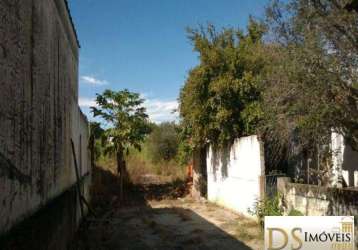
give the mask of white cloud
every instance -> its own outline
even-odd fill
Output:
[[[92,76],[81,76],[81,80],[85,83],[95,85],[105,85],[109,83],[105,80],[101,80],[96,78]]]
[[[155,123],[159,123],[167,121],[177,121],[178,119],[178,112],[176,111],[178,108],[178,102],[175,100],[170,100],[150,99],[146,99],[143,105],[147,110],[147,114],[149,115],[149,119]],[[96,101],[95,103],[95,98],[81,97],[80,97],[78,102],[80,107],[83,108],[88,108],[93,106],[97,106]]]
[[[95,100],[94,98],[80,97],[79,98],[78,103],[80,107],[85,108],[86,108],[90,107],[95,106],[97,105]]]
[[[148,99],[144,102],[144,106],[146,107],[149,117],[153,122],[158,123],[166,121],[176,121],[178,118],[178,114],[176,111],[178,108],[178,102],[175,100],[170,100],[164,101],[166,100],[152,99]]]

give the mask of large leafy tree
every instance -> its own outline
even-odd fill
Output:
[[[199,55],[200,63],[191,70],[185,84],[180,93],[180,113],[184,130],[193,145],[200,146],[210,143],[220,145],[227,144],[237,137],[253,133],[258,122],[262,115],[259,103],[260,99],[260,73],[264,66],[265,60],[261,52],[262,46],[262,37],[264,33],[264,27],[250,18],[247,34],[232,28],[218,31],[211,25],[197,29],[189,29],[189,38],[192,42],[195,50]]]
[[[99,117],[104,121],[107,128],[104,133],[107,143],[105,143],[105,153],[113,153],[116,155],[117,163],[117,168],[120,175],[121,183],[121,198],[123,198],[123,187],[127,177],[126,165],[124,155],[129,152],[129,148],[133,147],[139,150],[141,149],[141,143],[145,140],[146,135],[150,133],[150,127],[146,110],[142,105],[144,101],[139,94],[131,92],[125,89],[117,92],[110,90],[106,90],[101,94],[97,94],[96,102],[98,106],[94,107],[91,107],[94,117]]]
[[[266,117],[265,124],[272,137],[281,138],[283,143],[290,142],[293,133],[301,148],[309,148],[319,144],[326,144],[332,129],[346,135],[352,146],[357,148],[358,144],[358,53],[358,14],[355,8],[356,1],[348,0],[301,0],[281,1],[275,0],[267,10],[267,23],[270,30],[269,37],[272,44],[271,53],[267,54],[271,62],[267,67],[267,74],[265,78],[264,104]]]

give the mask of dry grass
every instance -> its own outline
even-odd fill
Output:
[[[142,176],[148,175],[149,174],[153,174],[153,167],[145,160],[135,155],[134,156],[130,155],[131,156],[128,156],[126,160],[127,162],[127,169],[131,182],[136,183],[140,183]]]
[[[239,239],[246,242],[247,241],[251,241],[255,240],[256,241],[260,241],[263,237],[263,233],[259,224],[255,221],[247,219],[243,219],[241,223],[237,223],[236,231],[236,235],[238,238]]]
[[[165,197],[180,197],[187,193],[186,186],[184,182],[185,177],[185,173],[184,169],[177,166],[173,163],[163,164],[154,164],[144,159],[137,154],[133,154],[128,156],[127,157],[127,168],[130,181],[133,185],[128,185],[126,192],[128,200],[131,195],[132,189],[141,187],[141,184],[146,184],[145,189],[146,197],[141,197],[140,200],[147,199],[155,199],[159,197],[162,199]],[[94,171],[93,169],[91,190],[92,204],[93,207],[98,213],[109,204],[113,207],[119,205],[119,199],[120,181],[117,172],[116,160],[112,157],[103,157],[97,161]],[[121,206],[126,204],[126,202],[122,200]]]
[[[155,166],[156,172],[159,175],[166,176],[170,176],[174,181],[175,179],[184,180],[186,177],[186,171],[185,167],[180,166],[174,161],[168,161],[170,162],[165,162],[159,163]]]
[[[108,204],[114,204],[119,196],[119,180],[117,176],[110,169],[101,167],[102,166],[96,166],[93,170],[92,174],[91,197],[92,206],[98,212],[102,212],[103,208],[108,207]]]
[[[159,176],[170,177],[170,180],[174,180],[178,179],[180,180],[184,180],[186,176],[186,169],[180,166],[174,161],[156,163],[153,163],[141,154],[137,153],[138,154],[132,154],[126,157],[128,175],[132,183],[136,184],[141,182],[143,176],[150,175],[155,175]],[[115,175],[117,174],[117,168],[115,159],[112,157],[103,157],[98,161],[98,165],[103,169],[112,173]]]
[[[108,171],[112,173],[113,175],[117,175],[117,168],[116,161],[114,157],[109,157],[109,156],[107,157],[102,157],[95,163],[102,169],[106,171]]]

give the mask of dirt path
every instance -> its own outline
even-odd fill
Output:
[[[76,249],[89,249],[93,250],[110,249],[163,249],[167,250],[174,249],[228,249],[257,250],[262,249],[262,236],[258,225],[253,221],[205,201],[195,201],[188,197],[180,198],[185,195],[183,187],[180,183],[168,184],[154,184],[137,186],[130,194],[130,201],[125,205],[119,206],[115,201],[107,202],[108,206],[102,211],[100,216],[95,219],[91,218],[83,225],[76,243]]]

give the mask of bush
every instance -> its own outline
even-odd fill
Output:
[[[266,197],[266,198],[257,201],[254,205],[253,209],[249,209],[249,213],[252,215],[256,216],[258,218],[259,222],[263,227],[264,223],[264,220],[265,216],[282,216],[283,214],[283,210],[280,204],[281,197],[278,193],[275,197],[271,198]]]
[[[176,158],[176,160],[180,166],[187,166],[190,162],[192,160],[192,156],[193,152],[192,148],[188,141],[184,139],[185,140],[181,140],[178,146],[178,150]]]
[[[291,209],[288,215],[289,216],[304,216],[304,214],[299,211],[295,209]]]
[[[282,206],[281,205],[281,196],[282,195],[278,194],[275,197],[271,198],[267,197],[261,200],[259,200],[254,204],[253,209],[248,209],[250,210],[248,212],[252,215],[257,217],[261,226],[264,226],[264,222],[265,216],[282,216],[284,215]],[[300,211],[293,208],[288,214],[288,216],[304,216],[304,214],[300,212]]]
[[[159,125],[154,125],[152,133],[148,136],[147,141],[148,150],[151,158],[154,163],[158,163],[162,161],[168,161],[172,160],[176,157],[178,150],[179,138],[178,134],[177,127],[174,123],[170,123],[166,122]]]

